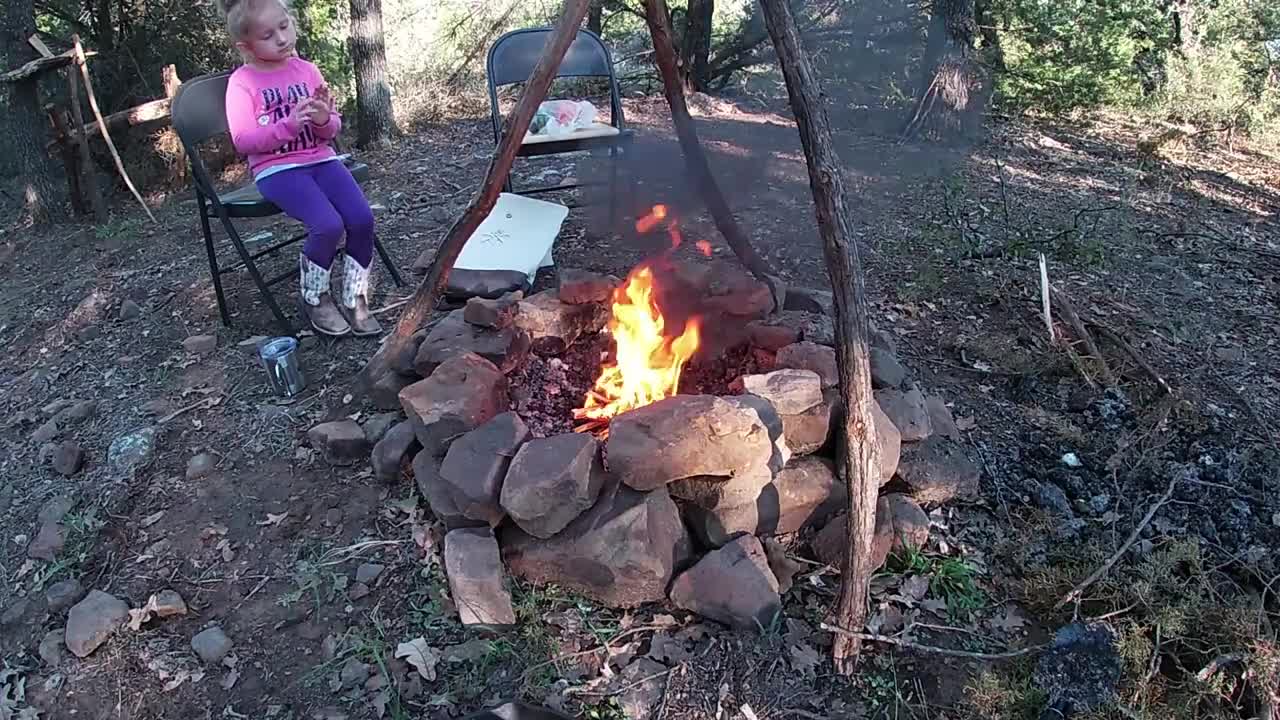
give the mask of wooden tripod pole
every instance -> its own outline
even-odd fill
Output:
[[[655,60],[663,81],[664,93],[671,110],[673,122],[687,167],[714,220],[717,228],[738,258],[758,279],[773,287],[773,270],[767,261],[757,253],[736,222],[725,198],[711,170],[687,106],[665,0],[645,0],[646,17],[655,50]]]
[[[839,465],[849,488],[848,536],[837,613],[837,625],[856,630],[865,626],[869,585],[873,567],[870,552],[875,523],[880,461],[875,435],[869,360],[867,303],[859,250],[851,232],[840,160],[833,147],[829,120],[817,76],[803,47],[788,0],[761,0],[766,22],[782,69],[806,158],[820,236],[834,294],[838,373],[844,413]],[[862,639],[848,635],[836,635],[832,654],[838,671],[849,675],[855,668]]]
[[[361,372],[355,384],[356,388],[368,388],[370,383],[389,371],[389,361],[404,351],[414,333],[430,316],[457,258],[467,241],[495,206],[536,110],[545,97],[564,57],[586,15],[591,0],[566,0],[560,19],[528,81],[523,89],[517,105],[506,120],[501,139],[480,190],[460,217],[449,230],[433,258],[424,277],[401,316],[393,332]]]

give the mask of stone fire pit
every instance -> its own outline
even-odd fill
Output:
[[[778,313],[769,289],[737,273],[730,282],[699,280],[712,315],[703,323],[716,331],[714,355],[691,362],[678,395],[614,417],[603,443],[591,434],[573,432],[572,413],[599,372],[615,278],[562,270],[560,287],[523,298],[475,299],[418,335],[418,350],[396,362],[398,377],[382,388],[384,403],[392,390],[406,418],[372,447],[375,474],[391,482],[409,472],[435,515],[447,527],[445,566],[465,624],[500,625],[514,621],[502,574],[504,570],[533,583],[554,583],[616,608],[665,601],[730,625],[749,629],[767,622],[781,606],[777,582],[759,538],[800,533],[818,560],[837,566],[842,562],[846,487],[833,470],[832,428],[840,416],[832,326],[824,293],[792,290]],[[892,338],[875,331],[873,359],[882,488],[873,554],[881,564],[896,545],[922,545],[929,537],[925,508],[976,495],[978,474],[955,441],[955,426],[945,405],[909,382],[910,373],[896,360]],[[314,429],[311,438],[330,457],[341,454],[344,431]]]

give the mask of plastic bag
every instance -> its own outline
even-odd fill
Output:
[[[536,135],[564,135],[579,129],[589,128],[595,123],[598,113],[594,105],[588,101],[555,100],[541,103],[531,123],[530,132]]]

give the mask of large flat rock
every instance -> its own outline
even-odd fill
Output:
[[[547,539],[560,531],[595,503],[606,477],[595,437],[585,433],[569,433],[542,439],[533,439],[523,445],[512,460],[501,489],[501,505],[521,529],[536,537]]]
[[[669,596],[676,606],[739,629],[760,630],[770,627],[776,615],[782,611],[778,583],[769,565],[763,546],[755,536],[744,535],[709,553],[690,569],[675,579]]]
[[[443,456],[450,443],[457,437],[475,428],[508,409],[507,384],[506,378],[494,364],[474,354],[468,353],[451,359],[443,363],[426,379],[405,387],[399,395],[402,408],[407,416],[424,451],[436,456]]]

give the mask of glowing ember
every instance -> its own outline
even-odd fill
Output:
[[[695,244],[699,251],[705,256],[709,258],[712,257],[712,245],[706,240],[698,240]]]
[[[583,407],[574,411],[575,419],[588,421],[577,429],[582,432],[601,430],[612,417],[677,394],[682,369],[700,345],[699,318],[690,318],[679,336],[668,336],[667,322],[657,301],[652,269],[643,263],[631,272],[625,284],[615,291],[608,330],[616,345],[615,360],[604,365],[593,389],[588,392]]]

